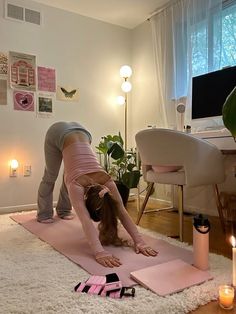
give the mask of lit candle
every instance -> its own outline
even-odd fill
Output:
[[[227,309],[231,309],[233,308],[234,294],[234,287],[227,285],[223,285],[219,286],[219,303],[222,308]]]
[[[236,246],[235,248],[236,244],[236,241],[234,235],[233,237],[232,235],[230,240],[232,245],[232,278],[233,276],[232,281],[232,283],[235,288],[236,284]]]

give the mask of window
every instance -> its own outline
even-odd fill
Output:
[[[222,22],[222,54],[221,52],[222,67],[224,67],[230,65],[235,65],[236,63],[236,4],[234,0],[234,4],[225,8],[223,11]]]
[[[191,46],[192,48],[190,53],[192,62],[191,76],[195,76],[220,69],[221,68],[229,66],[236,65],[236,0],[224,0],[221,14],[212,11],[207,20],[202,20],[197,23],[198,25],[193,25],[191,33]]]

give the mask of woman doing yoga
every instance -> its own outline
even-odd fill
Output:
[[[91,147],[92,136],[83,126],[76,122],[57,122],[49,128],[46,135],[44,148],[45,152],[45,168],[44,175],[40,184],[38,192],[38,205],[37,220],[42,223],[53,223],[53,190],[63,159],[64,165],[64,176],[56,209],[57,215],[62,219],[73,219],[71,211],[73,207],[81,222],[82,226],[94,255],[97,262],[106,267],[120,266],[121,262],[118,258],[105,251],[102,245],[114,245],[119,246],[124,245],[128,242],[123,240],[118,236],[118,218],[133,240],[135,252],[143,254],[147,256],[156,256],[158,253],[144,242],[135,225],[125,209],[120,195],[115,183],[99,163]],[[99,223],[97,232],[96,228],[92,220]]]

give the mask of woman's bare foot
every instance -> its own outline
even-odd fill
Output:
[[[71,220],[75,217],[74,216],[73,214],[69,214],[61,217],[58,217],[65,220]]]
[[[53,218],[49,218],[49,219],[38,220],[38,222],[47,224],[55,222],[54,221],[54,219]]]

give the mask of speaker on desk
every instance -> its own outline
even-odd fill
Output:
[[[185,104],[181,102],[177,104],[176,109],[177,130],[182,131],[184,130],[184,120],[185,108]]]

